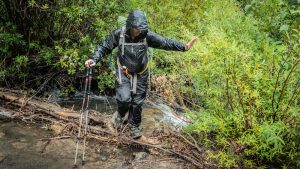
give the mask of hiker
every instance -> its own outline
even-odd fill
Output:
[[[93,55],[84,63],[89,68],[95,66],[95,64],[105,56],[111,53],[114,48],[118,47],[116,66],[117,83],[116,86],[116,98],[118,106],[117,111],[113,117],[112,122],[115,128],[119,127],[122,123],[127,112],[129,112],[128,116],[128,120],[131,132],[131,136],[136,139],[141,137],[140,125],[141,121],[142,106],[145,99],[148,86],[149,71],[147,71],[149,66],[149,59],[147,55],[147,47],[149,47],[167,50],[180,51],[188,51],[192,46],[197,38],[193,36],[192,40],[185,44],[175,40],[160,36],[153,32],[149,31],[146,17],[143,11],[137,10],[133,10],[126,19],[126,26],[115,30],[99,45],[97,47]]]

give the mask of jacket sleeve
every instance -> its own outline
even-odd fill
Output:
[[[105,56],[111,53],[114,48],[118,46],[120,34],[121,33],[121,29],[116,29],[108,36],[106,38],[102,43],[98,45],[92,56],[90,58],[96,61],[97,62],[103,58]]]
[[[147,37],[147,42],[149,47],[151,47],[161,49],[167,50],[180,51],[185,51],[185,44],[180,42],[176,40],[165,37],[163,37],[153,32],[148,32]]]

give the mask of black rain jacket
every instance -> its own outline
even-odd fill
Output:
[[[166,50],[181,51],[185,51],[185,44],[175,40],[169,38],[163,37],[150,31],[149,32],[147,20],[144,12],[137,10],[133,10],[129,15],[126,22],[125,37],[125,43],[134,43],[143,42],[146,37],[147,45],[137,45],[131,46],[126,45],[124,51],[124,56],[121,56],[121,44],[119,44],[119,40],[121,32],[121,28],[115,30],[99,45],[97,47],[94,53],[91,58],[97,62],[103,58],[106,55],[110,54],[115,47],[118,47],[118,55],[121,66],[126,66],[131,73],[138,73],[144,70],[147,65],[148,61],[147,52],[147,47],[157,48]],[[142,30],[139,36],[133,39],[130,36],[130,29],[135,28]]]

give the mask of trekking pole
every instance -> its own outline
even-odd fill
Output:
[[[91,88],[92,74],[92,70],[90,67],[88,70],[88,88],[87,93],[88,91],[87,96],[86,108],[85,115],[85,122],[84,137],[84,144],[82,156],[82,165],[86,164],[85,163],[85,154],[86,142],[87,130],[88,122],[89,106],[90,92]]]
[[[76,140],[76,145],[75,156],[73,168],[77,168],[77,159],[78,153],[79,139],[81,135],[82,122],[83,116],[83,112],[84,114],[87,110],[88,106],[89,97],[91,82],[91,77],[92,72],[91,68],[88,68],[86,72],[85,80],[84,95],[82,105],[80,112],[80,119],[79,123],[78,132]],[[86,129],[87,123],[85,126],[85,133],[83,134],[86,134]],[[86,115],[86,124],[87,122],[87,113]],[[85,139],[84,141],[84,146],[85,144]]]

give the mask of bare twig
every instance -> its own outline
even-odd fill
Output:
[[[72,137],[70,136],[61,136],[57,137],[47,138],[38,139],[42,141],[47,140],[52,140],[63,139],[67,139]]]

